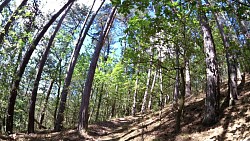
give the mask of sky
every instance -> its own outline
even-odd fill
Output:
[[[60,9],[68,0],[41,0],[41,2],[43,6],[40,8],[42,8],[42,12],[50,12],[55,10],[56,11]],[[88,6],[91,6],[93,4],[93,0],[78,0],[77,3],[82,3]],[[96,0],[95,5],[93,9],[93,10],[97,10],[97,9],[101,3],[102,0]],[[22,0],[16,0],[16,4],[18,5],[20,4]],[[109,3],[109,0],[108,1]]]

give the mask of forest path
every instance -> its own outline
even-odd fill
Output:
[[[112,120],[97,123],[89,126],[89,133],[84,135],[79,135],[76,130],[69,130],[53,133],[42,133],[30,135],[22,134],[14,135],[15,140],[25,141],[28,140],[32,140],[45,141],[50,140],[57,141],[55,140],[71,141],[75,140],[106,141],[118,140],[122,141],[131,140],[142,141],[140,140],[148,141],[152,140],[173,141],[201,141],[210,140],[222,141],[226,140],[239,141],[250,141],[250,75],[246,73],[246,78],[244,86],[240,87],[239,101],[238,99],[235,106],[225,108],[219,122],[211,127],[205,127],[201,125],[202,118],[202,114],[204,110],[204,100],[205,94],[201,94],[197,96],[191,96],[186,98],[184,114],[181,124],[182,129],[180,133],[175,133],[174,129],[175,125],[174,112],[173,114],[171,105],[169,105],[160,111],[141,115],[136,115],[135,117],[129,116],[122,118],[110,119]],[[226,84],[223,84],[221,88],[222,99],[224,99],[227,93]],[[0,136],[0,140],[5,138]],[[7,137],[4,139],[11,139]]]

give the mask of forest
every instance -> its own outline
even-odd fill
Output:
[[[0,140],[125,140],[234,140],[250,140],[250,15],[250,0],[145,0],[60,0],[60,5],[52,5],[56,0],[26,0],[0,0],[0,135]],[[48,10],[49,5],[55,9]]]

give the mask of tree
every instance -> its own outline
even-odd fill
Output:
[[[55,37],[60,28],[63,21],[65,17],[69,11],[72,5],[73,5],[73,1],[71,4],[62,16],[59,21],[55,29],[55,30],[50,39],[48,45],[45,50],[43,54],[39,64],[38,69],[36,76],[36,79],[35,79],[33,88],[31,98],[29,110],[28,130],[28,133],[34,133],[34,124],[35,116],[34,118],[35,112],[35,107],[37,94],[38,88],[42,73],[43,69],[49,53],[51,47]],[[52,80],[52,84],[53,86],[53,82]]]
[[[104,2],[103,0],[102,4],[99,7],[97,11],[95,11],[91,17],[91,18],[87,25],[87,22],[89,17],[92,11],[93,7],[95,3],[95,1],[94,1],[90,10],[84,21],[81,33],[80,34],[79,39],[73,52],[71,56],[71,59],[68,67],[67,72],[65,79],[63,88],[62,90],[60,104],[57,116],[55,127],[55,131],[60,131],[62,128],[63,117],[67,95],[70,83],[71,83],[72,75],[74,70],[75,64],[76,66],[78,56],[80,52],[80,50],[87,34],[95,18],[95,17],[100,9]],[[86,25],[86,29],[85,27]]]
[[[10,91],[10,95],[8,103],[7,113],[6,122],[6,131],[8,134],[12,134],[13,132],[13,121],[14,109],[17,93],[17,91],[19,87],[22,76],[27,65],[31,56],[37,45],[48,29],[51,25],[56,19],[74,0],[69,0],[56,14],[52,16],[51,20],[45,25],[41,31],[33,41],[31,45],[29,47],[27,51],[26,51],[21,63],[20,64],[16,72],[15,73],[15,80],[14,80]]]
[[[202,123],[205,125],[212,125],[219,121],[219,99],[220,93],[219,88],[219,78],[217,61],[216,54],[215,45],[213,37],[211,30],[211,28],[209,25],[208,20],[206,16],[206,14],[203,10],[201,4],[201,2],[199,2],[199,9],[200,7],[199,16],[200,24],[203,34],[204,47],[204,51],[206,58],[205,60],[206,64],[206,91],[205,106],[205,110],[203,119]]]
[[[117,7],[114,7],[112,10],[106,23],[105,26],[100,34],[94,53],[92,57],[87,76],[87,81],[86,79],[84,91],[82,96],[82,100],[80,109],[79,116],[78,130],[81,131],[84,129],[87,130],[88,126],[89,113],[88,112],[89,100],[94,77],[96,67],[100,52],[104,43],[105,39],[105,38],[109,32],[110,29],[115,16]]]

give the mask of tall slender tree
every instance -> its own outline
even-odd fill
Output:
[[[45,25],[41,31],[36,37],[31,44],[25,53],[25,54],[14,76],[15,76],[15,80],[14,80],[10,91],[10,95],[8,103],[6,121],[6,131],[8,134],[12,134],[13,132],[13,124],[14,108],[16,100],[17,92],[17,91],[19,87],[22,76],[29,61],[31,56],[37,45],[48,29],[57,18],[74,0],[68,0],[68,2],[54,15],[52,17],[49,22]]]
[[[62,16],[59,21],[54,31],[54,32],[49,40],[49,42],[45,50],[39,63],[38,70],[36,75],[36,79],[35,79],[33,88],[31,96],[29,111],[28,128],[28,133],[34,133],[34,123],[35,107],[37,94],[38,88],[42,73],[43,69],[49,53],[51,47],[53,43],[55,37],[61,26],[63,21],[73,4],[73,1],[71,4]]]
[[[79,116],[78,130],[80,131],[87,130],[88,126],[89,112],[88,114],[89,104],[89,100],[92,86],[95,72],[96,67],[100,52],[104,43],[105,39],[105,38],[109,32],[109,31],[114,20],[115,14],[116,16],[117,6],[113,7],[105,26],[100,34],[94,53],[92,57],[88,72],[87,79],[85,83],[85,86],[84,91],[82,96],[82,100],[80,109]]]
[[[55,131],[59,131],[61,130],[63,126],[62,124],[63,120],[63,116],[65,108],[65,104],[67,99],[67,96],[73,73],[80,51],[86,36],[97,14],[102,6],[104,2],[103,0],[101,4],[99,7],[92,15],[89,22],[88,21],[89,18],[92,12],[92,10],[95,4],[95,0],[94,0],[91,8],[85,19],[78,41],[74,50],[71,56],[70,62],[68,67],[67,69],[67,73],[64,81],[64,85],[62,90],[60,103],[56,119],[55,128],[54,126]],[[86,29],[85,27],[86,25]]]

